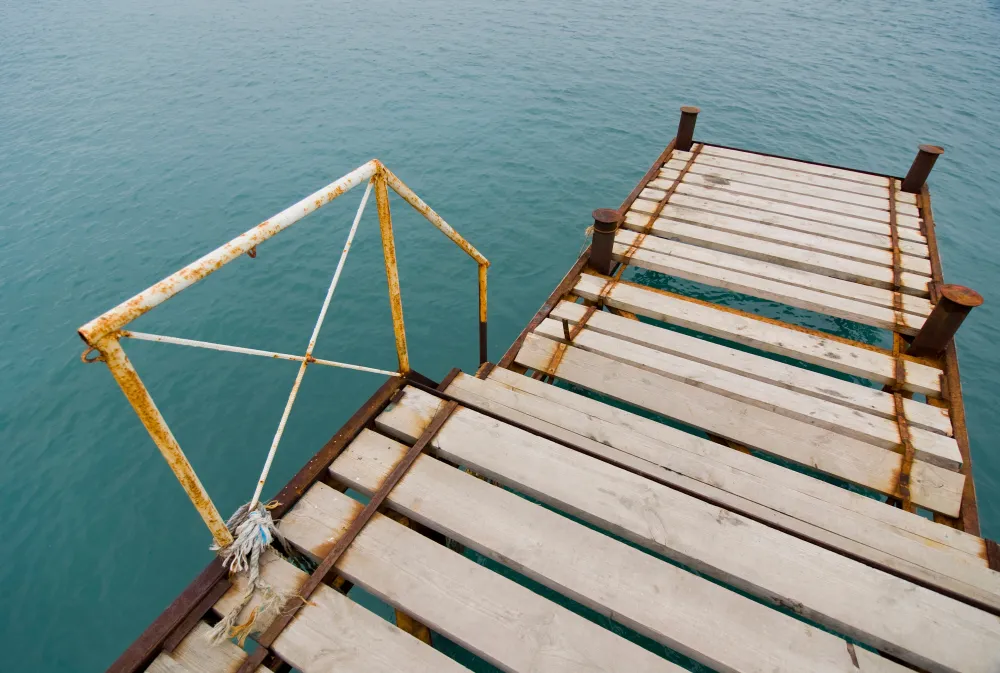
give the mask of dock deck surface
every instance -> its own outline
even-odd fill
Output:
[[[681,671],[681,667],[585,615],[596,614],[713,670],[755,673],[934,671],[994,673],[1000,670],[1000,575],[990,567],[986,542],[978,536],[969,468],[960,390],[946,384],[950,357],[916,358],[901,353],[931,313],[940,276],[927,193],[904,193],[894,178],[697,143],[688,151],[668,149],[624,205],[612,252],[614,262],[891,331],[891,351],[596,272],[583,256],[498,366],[485,365],[476,375],[454,373],[436,389],[409,380],[395,383],[394,394],[346,439],[325,470],[282,517],[281,529],[294,548],[319,563],[364,507],[345,490],[372,495],[445,407],[459,403],[428,444],[334,567],[340,582],[321,585],[269,648],[274,671],[459,671],[465,668],[430,645],[428,628],[504,671]],[[248,655],[234,644],[208,645],[202,621],[171,652],[161,651],[147,670],[156,673],[213,673],[238,670]],[[271,584],[293,592],[309,575],[272,551],[261,571]],[[396,608],[399,628],[344,595],[355,584]],[[215,602],[215,613],[225,613],[243,591],[239,581]],[[509,569],[497,573],[466,549]]]

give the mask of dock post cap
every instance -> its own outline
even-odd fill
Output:
[[[965,286],[954,284],[942,284],[939,289],[942,297],[962,307],[973,308],[982,305],[984,301],[983,297],[976,291]]]
[[[686,105],[680,108],[681,112],[687,114],[697,114],[701,111],[699,107]]]
[[[945,150],[941,146],[926,144],[921,144],[918,148],[919,151],[930,154],[939,155],[943,154]]]
[[[594,210],[592,214],[594,221],[594,226],[596,230],[602,233],[611,233],[616,229],[621,219],[619,210],[608,208],[600,208]]]

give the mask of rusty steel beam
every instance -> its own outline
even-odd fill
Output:
[[[182,487],[210,531],[217,545],[223,547],[229,545],[233,539],[223,519],[208,494],[138,374],[125,353],[116,335],[112,334],[101,339],[97,345],[103,360]]]
[[[479,334],[479,345],[480,365],[488,360],[487,341],[487,321],[488,317],[487,304],[487,278],[488,264],[480,264],[478,268]]]
[[[437,412],[431,422],[417,440],[394,466],[366,505],[352,520],[349,526],[339,537],[325,557],[305,582],[299,589],[298,595],[289,600],[267,630],[256,639],[260,650],[268,650],[276,639],[288,625],[315,590],[334,569],[335,565],[357,536],[383,504],[386,498],[458,406],[456,402],[449,402]],[[252,659],[246,659],[236,673],[252,673],[257,665]]]
[[[228,583],[226,570],[219,559],[213,559],[199,575],[181,593],[109,667],[106,673],[135,673],[145,669],[163,648],[166,641],[174,634],[178,634],[188,622],[191,626],[179,637],[175,636],[179,642],[198,621],[187,619],[200,608],[202,601],[222,583]],[[392,378],[386,381],[344,424],[333,436],[299,471],[274,498],[279,504],[271,511],[273,518],[280,519],[322,475],[333,461],[364,427],[368,426],[387,404],[390,398],[410,380],[430,381],[413,371],[413,379]]]
[[[399,364],[399,371],[404,374],[410,370],[400,289],[395,244],[384,169],[380,165],[374,177],[377,207],[386,276],[387,280],[395,342]]]
[[[943,367],[942,384],[942,397],[946,402],[952,424],[954,438],[959,446],[962,462],[960,473],[966,476],[958,520],[963,531],[977,536],[981,534],[975,485],[972,470],[971,448],[968,434],[956,344],[953,338],[946,346],[942,360]],[[936,236],[936,229],[928,186],[924,184],[917,199],[923,223],[923,230],[928,242],[933,284],[934,288],[939,291],[943,281],[943,271]],[[932,299],[936,293],[932,291]]]
[[[130,322],[239,257],[341,195],[368,180],[375,172],[379,162],[372,160],[265,221],[103,314],[79,328],[78,333],[88,345],[95,347],[102,338],[122,328]]]

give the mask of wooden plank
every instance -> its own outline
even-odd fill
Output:
[[[889,233],[888,213],[883,221],[784,201],[711,187],[707,187],[685,181],[679,185],[675,193],[716,201],[767,212],[781,214],[817,222],[877,233]],[[911,233],[911,241],[914,234],[922,239],[920,219],[899,214],[896,226]],[[648,187],[640,193],[640,198],[647,200],[658,201],[663,198],[664,191]],[[803,197],[796,200],[804,200],[809,197]]]
[[[747,184],[831,200],[866,206],[880,210],[888,210],[888,188],[873,187],[874,194],[865,194],[759,174],[734,168],[722,167],[702,161],[707,158],[711,163],[712,157],[701,156],[690,166],[689,175],[704,176],[722,185],[722,181],[738,184]],[[686,165],[686,161],[679,159],[673,159],[663,165],[658,175],[660,179],[673,180]],[[916,217],[920,214],[914,198],[907,201],[897,200],[897,207],[902,213]],[[651,182],[650,186],[658,186]]]
[[[522,586],[379,514],[368,523],[336,566],[339,574],[504,671],[523,673],[594,671],[632,671],[681,673],[683,669]],[[361,504],[324,484],[316,484],[281,522],[281,530],[288,540],[314,558],[322,558]]]
[[[897,423],[894,419],[859,412],[842,405],[687,358],[675,355],[589,329],[584,329],[572,340],[575,347],[673,379],[763,409],[884,449],[900,451],[901,447]],[[910,427],[910,433],[916,459],[957,472],[962,466],[961,454],[954,439],[922,428]],[[534,333],[556,341],[563,341],[562,325],[558,320],[548,319],[537,328]]]
[[[707,156],[717,156],[735,159],[745,162],[782,168],[795,171],[830,177],[845,181],[872,185],[885,186],[889,179],[885,177],[843,168],[829,167],[791,159],[767,156],[750,152],[707,145],[704,145],[701,152]]]
[[[923,323],[925,318],[905,312],[897,313],[890,309],[815,290],[709,264],[689,260],[640,248],[629,257],[630,265],[745,294],[824,314],[910,335],[916,335]],[[629,249],[628,245],[615,243],[613,247],[613,258],[617,261],[622,261]],[[632,232],[619,232],[619,236]]]
[[[689,194],[685,191],[676,191],[670,200],[670,204],[678,205],[770,224],[809,233],[816,233],[846,241],[862,243],[876,238],[881,242],[890,235],[888,226],[862,220],[860,225],[855,225],[852,221],[847,220],[832,224],[748,206],[746,203],[740,204],[711,198],[711,194],[706,196]],[[926,239],[918,230],[901,227],[898,232],[903,245],[910,246],[909,250],[926,250]],[[640,197],[632,205],[632,209],[642,212],[653,213],[656,202]]]
[[[248,655],[245,651],[232,642],[228,641],[213,645],[207,638],[211,628],[206,622],[199,622],[194,628],[178,645],[172,653],[161,652],[146,670],[150,673],[235,673]],[[256,673],[271,673],[269,668],[261,666],[256,669]]]
[[[858,230],[752,210],[705,199],[675,194],[661,212],[662,216],[707,225],[715,224],[732,226],[737,223],[744,227],[748,223],[765,226],[782,231],[760,230],[768,233],[769,237],[782,236],[780,240],[797,241],[796,234],[804,234],[820,238],[824,245],[818,249],[822,251],[833,250],[826,241],[845,243],[892,251],[891,235]],[[901,253],[927,260],[930,252],[925,241],[914,241],[907,238],[906,232],[901,232],[899,246]],[[638,213],[648,214],[654,212],[656,203],[639,198],[631,209]]]
[[[877,184],[869,184],[840,179],[803,171],[764,165],[716,155],[703,151],[709,147],[705,145],[696,162],[703,170],[709,168],[719,168],[779,179],[785,182],[794,182],[836,191],[840,191],[884,198],[888,197],[888,181],[885,177]],[[916,195],[901,191],[897,196],[897,201],[908,204],[916,204]],[[685,162],[690,158],[691,153],[675,152],[672,159]]]
[[[883,295],[891,297],[894,286],[892,266],[880,266],[768,241],[670,219],[657,218],[650,233],[657,237],[775,264],[852,283],[868,285],[878,288],[883,292],[875,293],[881,305]],[[930,277],[906,272],[902,272],[900,279],[904,293],[920,297],[928,297]],[[626,217],[623,226],[632,231],[644,231],[646,223],[633,224],[644,217],[640,215],[631,221]]]
[[[639,248],[661,254],[679,257],[809,289],[886,308],[894,308],[892,290],[839,279],[761,260],[704,248],[655,236],[646,236]],[[902,295],[902,311],[913,315],[927,317],[932,309],[927,288],[928,278],[922,277],[920,281],[924,290],[908,289]],[[638,235],[635,231],[618,229],[615,242],[628,246],[637,240]],[[920,291],[923,296],[914,296],[906,292],[916,293]]]
[[[804,194],[771,186],[764,186],[736,180],[731,180],[717,172],[707,174],[699,173],[689,173],[682,182],[711,190],[763,198],[771,201],[795,205],[811,209],[842,214],[888,224],[888,199],[877,199],[873,204],[869,202],[858,203],[828,198],[826,195]],[[901,203],[896,215],[906,221],[899,226],[916,225],[919,229],[919,214],[915,205]],[[660,178],[648,187],[665,191],[679,175],[679,171],[667,169],[660,172]]]
[[[588,330],[611,336],[778,386],[886,419],[895,419],[895,407],[892,395],[882,390],[862,385],[680,333],[635,320],[626,320],[605,312],[597,311],[590,316],[586,324]],[[947,410],[911,399],[903,399],[904,409],[909,426],[951,436],[952,428]],[[585,316],[586,308],[582,305],[563,300],[551,313],[552,318],[575,324]]]
[[[665,456],[674,456],[683,451],[724,466],[734,474],[751,476],[768,487],[767,493],[788,491],[801,494],[820,503],[817,507],[822,511],[830,511],[832,525],[851,521],[854,514],[900,531],[925,547],[936,550],[955,550],[951,558],[967,558],[977,566],[985,567],[985,546],[981,538],[884,504],[879,501],[746,454],[734,451],[716,443],[599,401],[498,368],[490,372],[489,381],[498,383],[513,392],[531,395],[536,402],[528,403],[532,414],[545,408],[544,403],[548,402],[608,424],[614,432],[589,435],[605,443],[613,443],[613,438],[627,433],[631,440],[628,446],[645,459],[658,463]],[[574,417],[572,427],[589,432],[594,429]],[[786,498],[778,497],[775,503],[793,502],[798,499],[793,495]],[[712,484],[717,477],[713,474],[703,478]],[[644,449],[649,440],[655,441],[654,448]],[[857,530],[867,530],[869,525],[858,525]],[[675,450],[665,453],[661,448],[665,446]],[[673,469],[678,465],[672,461],[667,467]],[[510,404],[510,397],[504,397],[503,401]],[[547,420],[554,421],[553,416],[546,416]],[[466,381],[460,377],[456,381]]]
[[[695,496],[888,571],[937,588],[994,610],[1000,607],[1000,574],[990,571],[984,558],[968,553],[964,543],[983,543],[972,535],[954,536],[947,528],[907,512],[909,519],[884,512],[892,507],[746,454],[732,451],[719,444],[524,376],[525,381],[505,382],[506,370],[497,370],[497,377],[485,381],[466,376],[457,377],[446,391],[456,399],[619,466]]]
[[[392,506],[407,516],[652,639],[715,670],[746,673],[853,671],[844,640],[780,613],[531,502],[423,454],[388,497]],[[407,447],[367,430],[331,467],[331,474],[363,492],[371,493]]]
[[[882,237],[884,246],[878,247],[858,244],[770,225],[668,204],[661,217],[654,221],[654,230],[669,228],[674,223],[680,222],[800,249],[834,257],[882,267],[892,268],[892,254],[889,249],[891,241],[888,237]],[[900,262],[902,271],[925,276],[930,276],[930,259],[901,253]],[[624,217],[624,225],[635,230],[646,228],[650,215],[631,210]]]
[[[781,606],[791,606],[796,613],[916,665],[939,671],[976,671],[993,673],[1000,664],[1000,620],[992,615],[899,578],[884,573],[668,487],[468,409],[459,408],[431,442],[441,457],[472,469],[518,491],[726,583]],[[444,401],[410,387],[398,403],[375,420],[378,427],[414,442]]]
[[[327,673],[331,670],[348,673],[416,671],[457,673],[467,670],[449,658],[326,585],[320,585],[274,642],[272,648],[282,659],[304,673]],[[261,557],[261,576],[278,590],[293,593],[306,581],[308,575],[267,549]],[[216,604],[215,609],[219,614],[226,614],[242,597],[246,581],[245,575],[234,576],[234,587]],[[259,596],[255,596],[239,617],[244,620],[259,603]],[[269,619],[258,620],[258,626],[263,632],[270,623]]]
[[[729,340],[764,351],[789,357],[836,371],[869,379],[882,384],[895,384],[895,362],[892,354],[878,349],[851,345],[825,335],[727,310],[721,307],[619,280],[606,298],[606,304],[649,318]],[[905,358],[903,389],[939,398],[941,369]],[[596,301],[606,281],[601,277],[589,273],[581,275],[574,288],[574,293],[587,300]]]
[[[570,346],[566,348],[556,372],[556,377],[723,437],[885,494],[895,494],[902,455],[816,426],[657,374]],[[911,473],[911,491],[913,503],[953,517],[958,511],[965,476],[921,461],[914,461]],[[551,361],[557,342],[530,334],[515,361],[529,368],[545,370]]]

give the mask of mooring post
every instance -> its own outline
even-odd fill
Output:
[[[967,287],[951,284],[940,285],[940,298],[918,333],[906,351],[906,355],[921,356],[931,356],[939,354],[945,349],[972,308],[983,304],[983,298],[979,293]]]
[[[690,151],[693,141],[693,137],[698,113],[700,112],[700,108],[693,106],[681,106],[681,115],[676,136],[675,148],[680,151]]]
[[[619,211],[607,208],[593,210],[592,216],[594,220],[591,251],[589,263],[591,267],[599,273],[606,275],[610,274],[613,262],[612,256],[615,234],[617,232],[620,219]]]
[[[901,190],[910,193],[919,193],[931,171],[937,159],[944,151],[943,147],[925,144],[919,146],[917,155],[901,185]]]

